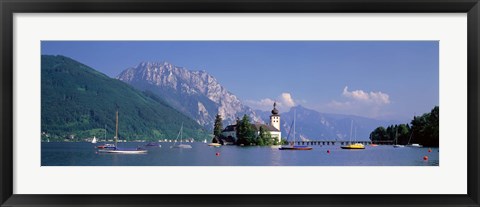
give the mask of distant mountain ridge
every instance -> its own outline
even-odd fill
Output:
[[[217,113],[221,115],[224,121],[224,125],[235,123],[236,119],[246,114],[252,118],[255,122],[262,122],[261,118],[249,107],[243,104],[235,95],[230,92],[219,83],[216,78],[204,71],[191,71],[185,68],[175,66],[167,62],[142,62],[136,66],[128,68],[121,72],[116,78],[131,85],[140,90],[147,91],[151,91],[164,99],[171,106],[197,121],[197,123],[209,129],[213,129],[213,124]]]
[[[146,92],[142,92],[121,81],[109,77],[87,66],[68,57],[61,56],[41,55],[41,132],[59,137],[75,136],[84,138],[96,136],[103,138],[106,129],[108,138],[112,139],[115,129],[115,110],[119,110],[119,128],[120,138],[129,140],[142,139],[150,140],[167,139],[174,139],[183,123],[185,137],[198,137],[198,140],[206,138],[206,134],[200,125],[193,120],[174,109],[156,95]]]
[[[42,55],[41,79],[42,95],[42,132],[64,136],[71,134],[82,136],[103,136],[105,124],[110,138],[113,136],[115,107],[120,107],[120,129],[121,136],[131,139],[171,139],[177,133],[180,125],[184,123],[186,137],[199,137],[200,133],[203,139],[212,128],[216,113],[220,113],[224,119],[224,126],[235,123],[236,118],[248,114],[253,122],[269,123],[270,111],[253,110],[244,104],[233,94],[225,88],[211,75],[204,71],[190,71],[184,68],[174,66],[166,62],[143,62],[135,67],[126,69],[116,77],[120,80],[113,79],[85,65],[67,57],[59,56]],[[296,123],[297,140],[349,140],[352,120],[353,119],[352,138],[359,140],[368,140],[370,134],[377,126],[386,126],[400,123],[396,121],[383,121],[357,116],[322,113],[300,106],[296,106],[287,111],[280,111],[282,136],[286,138],[290,130],[293,119],[293,111],[296,111]]]
[[[370,133],[376,128],[380,126],[386,126],[399,123],[396,121],[387,121],[377,120],[369,118],[351,115],[331,114],[318,112],[299,105],[294,107],[292,107],[288,112],[280,112],[281,120],[281,126],[282,136],[286,138],[287,137],[292,125],[294,115],[294,111],[296,111],[296,130],[297,140],[350,140],[350,131],[353,140],[355,139],[360,141],[369,140]],[[256,112],[261,115],[264,120],[269,120],[270,112],[257,110]],[[292,139],[293,133],[292,131],[289,138]],[[355,129],[356,131],[356,139],[355,136]]]

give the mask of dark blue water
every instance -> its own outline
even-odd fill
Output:
[[[56,142],[42,142],[41,147],[41,166],[439,166],[439,148],[432,148],[430,153],[427,148],[394,148],[390,146],[379,146],[375,147],[367,146],[365,150],[350,150],[340,149],[340,146],[312,146],[314,150],[306,151],[284,151],[269,147],[245,147],[231,146],[211,147],[203,143],[187,143],[192,145],[192,149],[169,148],[174,143],[160,143],[162,147],[146,147],[149,153],[143,154],[112,154],[98,153],[94,144],[88,143]],[[147,143],[120,143],[119,147],[133,147],[142,146]],[[427,161],[423,160],[424,155],[429,157]]]

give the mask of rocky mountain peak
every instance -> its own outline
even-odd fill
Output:
[[[150,90],[158,95],[162,97],[174,107],[182,111],[196,120],[200,124],[206,126],[212,125],[216,114],[219,113],[224,119],[226,124],[234,123],[236,117],[240,117],[247,113],[254,121],[261,121],[260,117],[256,115],[254,111],[242,103],[234,94],[230,92],[218,82],[216,78],[203,70],[197,71],[191,71],[185,68],[176,66],[165,61],[160,62],[140,62],[137,66],[129,68],[125,70],[116,77],[118,79],[127,83],[141,90]]]

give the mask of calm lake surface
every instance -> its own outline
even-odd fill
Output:
[[[186,143],[192,145],[191,149],[170,148],[174,143],[159,143],[162,147],[145,147],[149,152],[145,154],[117,154],[99,153],[95,146],[102,145],[83,142],[42,142],[41,147],[41,166],[48,166],[439,166],[439,148],[432,148],[430,153],[427,148],[413,148],[409,147],[397,148],[390,146],[378,146],[374,147],[368,146],[363,150],[349,150],[341,149],[339,145],[312,146],[313,150],[305,151],[285,151],[269,147],[245,147],[231,146],[211,147],[204,143]],[[130,147],[143,146],[148,143],[119,143],[119,147]],[[424,155],[429,157],[427,161],[423,160]]]

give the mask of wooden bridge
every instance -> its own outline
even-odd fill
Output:
[[[341,146],[342,145],[346,145],[354,143],[360,143],[366,145],[374,144],[383,145],[393,145],[393,141],[353,141],[335,140],[331,141],[321,140],[314,140],[310,141],[295,141],[295,145],[337,145]]]

